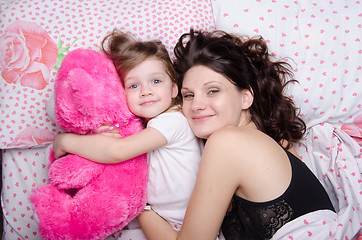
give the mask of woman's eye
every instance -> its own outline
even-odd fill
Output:
[[[208,94],[214,94],[219,92],[221,90],[217,89],[212,89],[210,90],[209,90]]]
[[[193,94],[189,93],[184,94],[182,95],[183,99],[189,99],[193,97]]]

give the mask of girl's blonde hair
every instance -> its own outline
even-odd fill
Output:
[[[102,40],[101,47],[102,51],[109,57],[111,58],[121,79],[124,79],[125,75],[132,69],[147,59],[153,57],[160,61],[163,65],[166,72],[170,78],[172,82],[178,85],[178,79],[168,52],[165,46],[158,40],[145,41],[141,41],[137,40],[134,36],[130,34],[124,33],[118,30],[114,30],[109,34]],[[172,102],[171,106],[177,105],[181,103],[181,99],[179,95]]]

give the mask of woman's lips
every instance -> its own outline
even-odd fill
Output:
[[[201,116],[196,116],[192,117],[193,121],[196,122],[200,122],[205,121],[209,119],[215,115],[203,115]]]

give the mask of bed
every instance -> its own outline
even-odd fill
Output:
[[[289,87],[287,93],[295,102],[308,128],[305,138],[295,146],[302,159],[313,171],[325,187],[338,214],[327,212],[310,213],[287,224],[277,232],[273,239],[362,239],[362,159],[362,3],[358,1],[335,0],[325,1],[303,0],[290,1],[270,0],[166,0],[133,0],[129,1],[67,0],[11,0],[0,2],[0,65],[1,69],[0,84],[0,147],[2,151],[2,184],[1,201],[3,217],[3,239],[39,239],[37,221],[28,198],[31,189],[47,181],[47,163],[48,150],[54,138],[61,130],[47,114],[48,101],[53,93],[54,78],[62,58],[71,50],[77,48],[87,48],[98,49],[101,39],[114,28],[131,32],[141,39],[162,39],[173,58],[173,48],[179,36],[191,28],[209,30],[218,29],[251,36],[260,35],[268,42],[272,54],[289,62],[294,68],[295,78],[300,82]],[[139,239],[135,237],[117,233],[108,238],[112,239]]]

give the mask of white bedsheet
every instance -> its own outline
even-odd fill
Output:
[[[304,161],[318,177],[326,189],[338,214],[327,211],[320,211],[303,216],[287,224],[277,232],[273,239],[352,239],[356,238],[362,227],[362,178],[361,174],[362,170],[361,156],[362,148],[351,137],[341,130],[329,124],[321,124],[310,128],[304,140],[295,147]],[[39,148],[19,149],[8,149],[4,151],[2,164],[3,170],[3,189],[1,197],[1,202],[4,214],[4,229],[6,234],[2,239],[39,239],[37,231],[37,221],[28,199],[29,193],[36,185],[46,182],[48,147],[44,146]],[[120,239],[135,240],[139,236],[143,236],[139,229],[131,231],[124,231]],[[109,237],[109,239],[116,239],[118,234]]]
[[[3,211],[4,218],[3,223],[4,230],[2,240],[8,240],[24,239],[35,240],[40,239],[38,232],[38,226],[35,215],[29,200],[29,193],[34,187],[47,181],[47,165],[48,147],[46,146],[36,148],[20,149],[16,148],[3,150],[2,161],[2,181],[1,204]]]
[[[351,239],[355,239],[362,234],[361,230],[362,226],[362,167],[361,156],[362,150],[361,146],[342,130],[335,128],[330,124],[320,124],[309,129],[306,137],[296,148],[303,160],[312,170],[323,184],[327,191],[337,212],[337,213],[328,210],[318,211],[302,216],[289,223],[284,226],[274,235],[273,240],[286,239],[314,239],[318,240],[331,239],[344,240]]]

